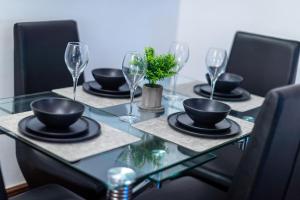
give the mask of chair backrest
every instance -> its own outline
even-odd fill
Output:
[[[7,196],[4,183],[2,174],[1,169],[1,165],[0,168],[0,200],[6,200],[7,198]]]
[[[76,22],[71,20],[64,21],[31,22],[17,23],[14,26],[14,88],[15,95],[20,95],[52,90],[58,88],[72,86],[72,80],[70,72],[68,71],[64,61],[64,53],[68,42],[72,41],[77,42],[79,39]],[[83,79],[82,74],[78,83],[82,85]]]
[[[272,90],[267,96],[261,111],[258,116],[253,131],[253,137],[241,161],[236,174],[234,178],[229,197],[230,200],[285,200],[300,199],[300,192],[299,188],[300,182],[300,114],[300,85],[293,85]]]
[[[299,42],[297,41],[286,40],[243,32],[236,32],[228,61],[227,72],[235,73],[244,77],[244,82],[240,85],[252,93],[257,95],[264,96],[272,89],[294,83],[298,64],[299,52]]]

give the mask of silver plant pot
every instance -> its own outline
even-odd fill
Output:
[[[140,107],[142,109],[146,110],[159,111],[163,110],[162,103],[161,105],[162,98],[163,88],[161,85],[157,85],[159,84],[153,86],[149,84],[145,84],[143,87],[142,94],[142,101]]]

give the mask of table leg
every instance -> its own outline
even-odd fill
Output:
[[[245,137],[244,139],[237,141],[239,148],[241,151],[245,151],[249,142],[250,138],[249,140],[249,137]]]

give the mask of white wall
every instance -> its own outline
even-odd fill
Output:
[[[216,0],[205,1],[193,0],[182,0],[180,4],[177,39],[189,43],[191,51],[191,56],[187,65],[183,68],[181,73],[196,78],[203,78],[206,72],[204,59],[205,59],[206,52],[209,47],[221,47],[230,50],[233,37],[236,31],[240,30],[286,38],[291,39],[300,40],[300,17],[299,12],[300,2],[296,0],[247,0],[228,0],[224,1]],[[297,82],[299,82],[300,76],[299,77],[300,69],[298,71]]]
[[[117,67],[121,65],[123,55],[130,50],[142,50],[144,46],[151,45],[155,47],[160,51],[166,51],[170,43],[175,40],[177,23],[178,9],[178,0],[85,0],[8,0],[0,0],[1,5],[0,12],[0,97],[7,97],[13,95],[13,24],[17,22],[26,21],[56,20],[63,19],[75,19],[78,23],[79,30],[81,41],[88,44],[90,49],[90,63],[86,74],[88,79],[91,78],[90,73],[90,68],[103,67]],[[6,185],[11,186],[24,181],[17,167],[14,155],[14,142],[10,139],[6,139],[2,137],[0,140],[0,159],[5,177]]]

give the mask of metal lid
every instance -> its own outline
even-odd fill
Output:
[[[136,177],[136,173],[131,168],[121,167],[117,167],[109,169],[107,176],[108,176],[108,186],[111,190],[112,189],[119,187],[132,185],[131,184],[135,181]]]

